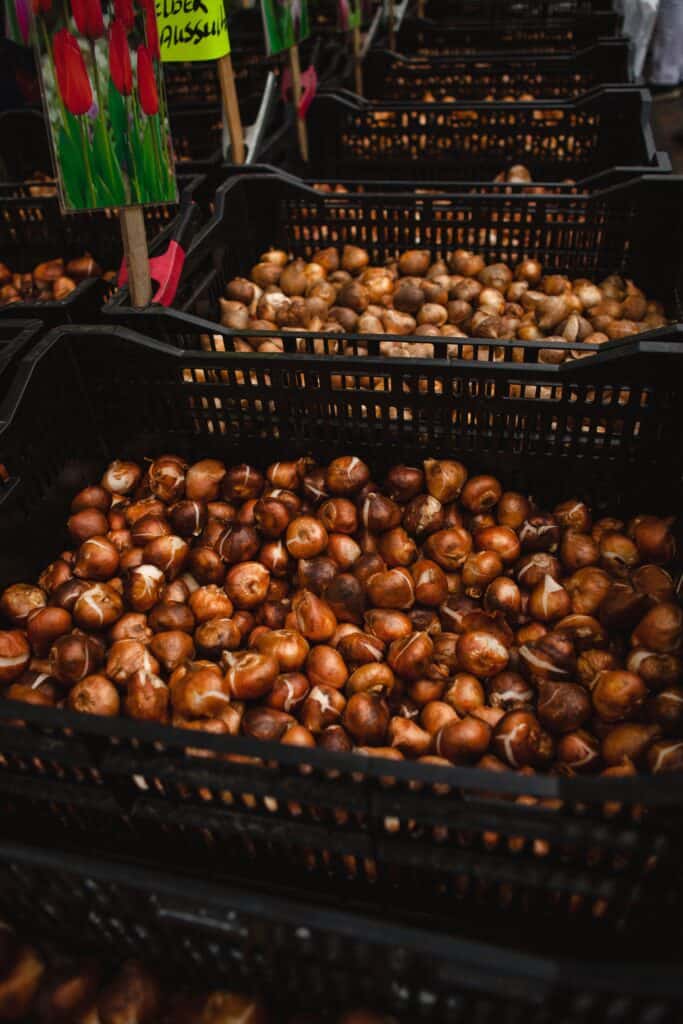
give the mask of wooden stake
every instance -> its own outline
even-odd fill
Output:
[[[243,130],[239,108],[232,63],[230,53],[217,60],[218,74],[223,104],[225,111],[229,135],[231,142],[231,162],[235,164],[243,164],[245,160],[245,151]]]
[[[299,56],[298,44],[294,44],[288,51],[292,83],[292,91],[300,150],[301,156],[304,162],[308,162],[309,155],[308,150],[308,143],[307,128],[305,119],[300,117],[298,112],[302,94],[300,61]]]
[[[395,7],[394,0],[388,0],[389,35],[389,46],[390,50],[394,51],[396,42],[395,35]]]
[[[149,305],[152,297],[152,289],[144,217],[141,206],[134,206],[120,210],[120,222],[124,253],[127,265],[128,283],[131,299],[131,305],[137,309]]]
[[[362,96],[363,92],[362,46],[361,33],[360,24],[353,28],[354,73],[355,91],[357,95]]]

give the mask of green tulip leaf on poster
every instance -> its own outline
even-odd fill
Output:
[[[352,30],[361,27],[362,19],[362,0],[338,0],[338,15],[339,27],[344,31]]]
[[[308,0],[261,0],[262,12],[267,55],[273,55],[289,49],[296,44],[303,42],[310,35],[310,23],[308,5]]]
[[[177,202],[172,143],[164,95],[160,48],[153,0],[56,0],[28,0],[34,10],[33,33],[63,212],[134,205]],[[12,0],[18,12],[21,0]]]

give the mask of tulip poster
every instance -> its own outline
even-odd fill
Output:
[[[310,33],[310,24],[308,6],[308,0],[261,0],[267,55],[274,55],[290,49],[306,39]]]
[[[154,0],[66,0],[33,0],[35,44],[38,52],[45,109],[48,117],[62,203],[65,211],[177,202],[171,138],[165,101]]]

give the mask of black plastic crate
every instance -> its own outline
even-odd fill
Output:
[[[590,16],[596,13],[613,12],[616,6],[613,0],[425,0],[423,7],[423,14],[425,18],[445,23],[487,18],[493,23],[510,18],[543,18],[549,20],[556,18],[574,18],[578,16]]]
[[[421,1021],[458,1024],[463,1021],[545,1024],[592,1024],[599,1021],[617,1021],[621,1024],[679,1024],[683,1010],[683,984],[679,952],[669,947],[667,959],[656,961],[661,942],[655,941],[643,959],[617,960],[614,947],[608,950],[591,941],[561,959],[546,950],[533,954],[522,951],[530,936],[523,926],[511,946],[495,945],[491,938],[477,941],[404,925],[274,895],[272,879],[267,884],[268,891],[218,886],[119,865],[110,861],[41,850],[12,843],[0,843],[0,912],[11,920],[27,922],[31,939],[57,944],[64,951],[80,951],[116,962],[131,956],[154,968],[170,987],[214,988],[218,986],[255,992],[267,1005],[274,1021],[290,1020],[297,1011],[311,1012],[316,1020],[334,1020],[335,1011],[361,1006],[396,1015],[406,1024]]]
[[[353,244],[366,246],[375,265],[418,245],[442,256],[460,247],[479,251],[488,262],[506,261],[513,265],[524,257],[537,257],[547,271],[600,280],[614,272],[630,277],[651,297],[663,302],[671,319],[681,320],[680,297],[683,293],[683,178],[668,175],[644,177],[585,195],[562,192],[532,196],[505,186],[490,191],[467,189],[447,195],[392,191],[377,183],[378,192],[325,193],[282,173],[236,177],[217,190],[215,214],[191,246],[174,309],[131,309],[126,292],[119,292],[104,310],[106,316],[148,335],[185,349],[233,348],[235,335],[249,335],[219,326],[219,300],[232,277],[247,274],[262,252],[275,245],[298,256],[310,256],[319,246]],[[386,335],[353,336],[343,333],[329,336],[317,345],[330,353],[343,346],[354,353],[363,347],[375,355]],[[296,331],[282,334],[286,352],[313,352],[316,335]],[[476,358],[493,360],[501,356],[490,342],[474,343]],[[437,358],[464,352],[456,343],[436,341]],[[534,360],[545,343],[521,346],[525,359]],[[667,338],[667,327],[656,336]],[[471,339],[463,339],[463,345],[472,347]]]
[[[457,54],[503,50],[511,51],[530,50],[550,52],[582,49],[603,37],[614,37],[620,34],[622,17],[613,11],[597,11],[590,13],[582,13],[566,15],[537,16],[533,12],[527,17],[518,17],[512,12],[506,17],[483,17],[478,15],[449,24],[437,19],[404,18],[396,37],[395,50],[404,54]]]
[[[668,159],[660,162],[651,128],[649,91],[637,87],[607,86],[574,99],[515,102],[462,101],[451,103],[368,101],[344,91],[318,94],[309,110],[310,176],[347,178],[410,179],[417,181],[460,180],[490,180],[516,162],[527,166],[535,182],[579,180],[618,165],[669,171]]]
[[[123,253],[118,216],[115,211],[97,211],[62,215],[57,195],[33,195],[35,186],[28,182],[0,184],[0,250],[3,259],[14,272],[31,272],[39,262],[62,256],[66,262],[89,252],[105,271],[112,270],[118,272]],[[115,283],[98,278],[88,278],[77,285],[76,289],[63,300],[17,302],[0,308],[0,319],[38,317],[49,327],[65,323],[98,322],[102,305],[115,290]],[[177,204],[144,207],[147,237],[153,253],[163,247],[163,239],[168,235],[179,208]],[[178,190],[188,199],[201,198],[205,179],[199,175],[178,175]]]
[[[291,891],[325,893],[333,883],[344,901],[390,911],[398,898],[411,919],[427,914],[448,927],[472,906],[487,914],[529,915],[552,935],[560,918],[604,930],[648,919],[680,921],[683,791],[677,777],[645,776],[614,780],[496,774],[261,744],[121,719],[103,719],[0,701],[0,814],[14,836],[31,832],[56,844],[60,839],[215,877],[257,880],[273,876]],[[473,362],[187,352],[121,330],[64,328],[43,339],[21,362],[0,414],[0,457],[10,476],[0,487],[0,585],[31,578],[63,547],[62,527],[72,493],[114,457],[145,458],[173,450],[189,458],[212,456],[259,465],[308,452],[323,460],[348,451],[367,458],[377,478],[394,462],[448,453],[481,472],[494,471],[508,487],[534,493],[543,506],[575,494],[590,501],[597,513],[670,512],[680,507],[682,470],[680,381],[683,370],[683,345],[634,340],[606,346],[596,357],[558,365]],[[243,754],[261,759],[257,764],[194,756],[189,751]],[[521,794],[542,798],[532,805],[513,800]]]
[[[436,102],[451,98],[457,102],[490,99],[500,101],[512,96],[515,100],[525,93],[540,99],[566,99],[576,97],[601,85],[627,82],[629,78],[628,63],[629,44],[623,39],[604,39],[576,53],[541,54],[533,52],[514,54],[499,53],[438,57],[409,57],[383,50],[371,50],[363,62],[364,94],[367,99],[396,101],[425,100],[427,92]]]
[[[29,344],[37,339],[43,327],[42,323],[38,320],[18,320],[0,319],[0,395],[4,393],[8,385],[11,369],[28,348]]]

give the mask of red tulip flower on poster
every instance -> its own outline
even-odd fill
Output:
[[[85,115],[92,108],[93,94],[84,59],[76,38],[64,28],[54,36],[53,52],[58,88],[65,107],[73,115]]]
[[[62,205],[65,211],[177,202],[171,139],[164,93],[153,0],[29,0],[33,9],[35,45],[38,53],[45,109],[48,119]]]

